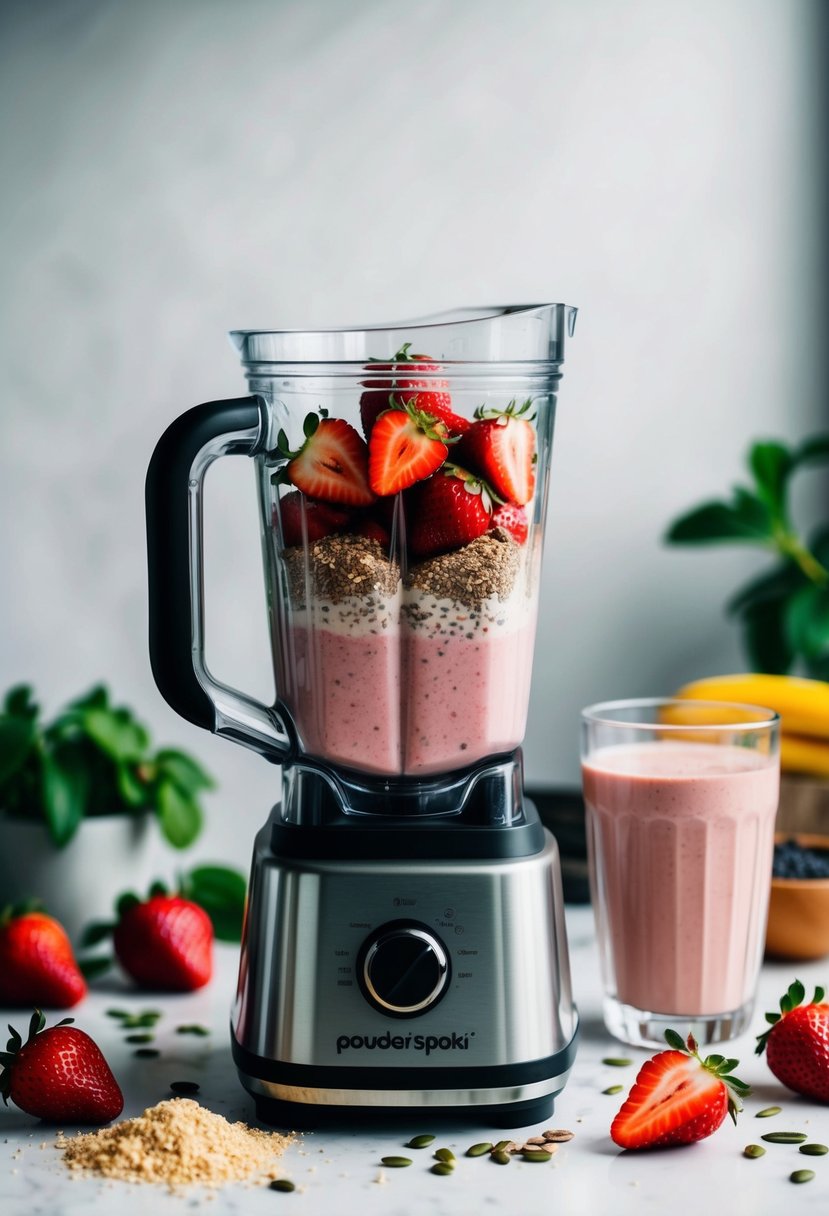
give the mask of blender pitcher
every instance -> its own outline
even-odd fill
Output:
[[[172,423],[155,450],[147,480],[151,658],[155,679],[166,700],[188,720],[254,749],[283,766],[281,802],[257,839],[234,1023],[234,1050],[243,1083],[255,1094],[261,1117],[275,1117],[282,1102],[334,1106],[436,1104],[450,1110],[476,1101],[495,1108],[548,1099],[566,1075],[576,1041],[555,845],[522,795],[520,746],[526,726],[556,394],[566,335],[572,334],[576,310],[562,304],[466,309],[391,326],[309,332],[236,330],[231,336],[243,363],[251,396],[197,406]],[[203,474],[222,455],[249,455],[255,466],[276,696],[269,706],[215,680],[205,663],[202,558]],[[533,901],[517,890],[534,866],[538,873],[538,917],[550,924],[548,960],[538,967],[507,965]],[[414,1075],[424,1062],[422,1041],[467,1043],[462,1079],[445,1046],[428,1051],[429,1089]],[[373,1053],[367,1023],[395,1042],[395,1078],[411,1070],[410,1084],[389,1084],[388,1058]],[[490,1069],[523,1067],[536,1061],[530,1090],[491,1083]],[[461,1032],[440,1025],[487,1005],[498,1008],[490,1026]],[[388,1017],[435,1020],[435,1035],[388,1035]],[[320,987],[343,1006],[337,1027],[319,1003]],[[457,942],[490,902],[502,911],[484,918],[462,948]],[[313,931],[299,921],[299,892],[313,903]],[[521,975],[508,999],[498,990],[508,973]],[[456,919],[464,890],[465,924]]]

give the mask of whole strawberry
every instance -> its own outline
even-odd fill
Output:
[[[119,919],[113,933],[113,944],[117,959],[126,972],[142,987],[154,990],[191,991],[202,987],[211,980],[213,969],[213,928],[209,915],[195,903],[178,895],[169,895],[156,888],[147,900],[141,902],[135,895],[125,895],[118,902]]]
[[[766,1019],[771,1028],[758,1037],[756,1052],[761,1055],[764,1049],[770,1070],[787,1088],[823,1103],[829,1103],[829,1005],[824,1001],[825,991],[820,987],[816,988],[812,1001],[804,1006],[805,989],[801,981],[795,980],[780,1001],[780,1013],[766,1013]]]
[[[405,343],[389,363],[375,362],[366,369],[372,373],[371,378],[363,382],[365,390],[360,399],[360,411],[365,437],[369,439],[378,415],[390,408],[392,396],[398,408],[410,405],[444,423],[449,435],[459,435],[470,426],[470,422],[453,411],[448,381],[433,376],[442,369],[427,355],[410,353],[411,343]],[[413,378],[419,371],[421,378]],[[387,373],[380,376],[375,373]]]
[[[282,533],[282,541],[285,547],[301,546],[305,543],[311,544],[325,537],[344,530],[351,518],[349,512],[328,503],[316,501],[307,497],[298,490],[293,490],[280,498],[278,508],[274,510],[274,522],[279,520]]]
[[[690,1033],[685,1043],[676,1031],[668,1030],[664,1035],[672,1050],[661,1052],[645,1062],[639,1072],[628,1097],[613,1121],[610,1133],[615,1143],[626,1149],[652,1148],[691,1143],[707,1137],[719,1128],[728,1113],[736,1124],[736,1115],[741,1108],[740,1098],[750,1092],[749,1087],[732,1075],[739,1061],[712,1054],[704,1060],[699,1056],[696,1042]]]
[[[0,913],[0,1005],[31,1008],[35,1006],[61,1009],[73,1007],[87,994],[87,985],[76,961],[68,936],[60,923],[42,911],[9,908]]]
[[[5,1052],[0,1053],[3,1070],[0,1076],[0,1090],[6,1103],[11,1099],[20,1109],[31,1115],[51,1122],[102,1125],[117,1117],[123,1109],[123,1095],[101,1051],[89,1035],[72,1025],[72,1019],[64,1019],[52,1028],[45,1029],[45,1018],[38,1008],[33,1014],[25,1044],[17,1031],[10,1027],[11,1035]]]
[[[407,532],[409,548],[415,557],[426,557],[460,548],[482,535],[489,528],[492,509],[491,497],[487,486],[464,469],[447,462],[439,472],[413,489],[406,508]]]

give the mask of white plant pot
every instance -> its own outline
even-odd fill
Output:
[[[85,818],[66,847],[56,848],[43,822],[0,816],[0,907],[28,899],[40,899],[47,912],[61,922],[74,944],[78,945],[83,928],[92,920],[113,920],[116,897],[128,889],[142,896],[155,878],[172,882],[175,868],[172,850],[161,838],[151,813],[106,815]]]

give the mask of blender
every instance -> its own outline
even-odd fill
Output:
[[[574,1060],[579,1019],[572,999],[557,845],[523,792],[521,746],[526,724],[557,385],[576,310],[561,304],[466,309],[393,325],[318,331],[234,331],[251,395],[197,406],[175,420],[156,446],[147,477],[151,662],[162,696],[184,717],[281,765],[281,797],[255,841],[231,1033],[235,1065],[264,1122],[295,1125],[356,1114],[425,1109],[519,1127],[548,1117]],[[270,706],[215,680],[206,664],[202,555],[202,502],[205,471],[224,455],[247,455],[255,468],[276,697]]]

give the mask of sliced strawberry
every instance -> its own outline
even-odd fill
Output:
[[[488,488],[465,470],[448,463],[442,471],[418,486],[409,495],[406,510],[408,544],[412,554],[418,557],[425,557],[459,548],[485,533],[490,525],[492,505]]]
[[[379,416],[372,430],[369,445],[369,484],[374,493],[383,496],[395,494],[430,476],[445,462],[448,453],[446,428],[443,423],[407,404],[404,408],[390,408]]]
[[[610,1133],[615,1143],[626,1149],[640,1149],[690,1143],[707,1137],[719,1128],[728,1113],[736,1124],[736,1114],[741,1108],[740,1097],[750,1092],[748,1087],[731,1074],[738,1062],[716,1054],[701,1060],[693,1036],[688,1036],[686,1045],[675,1031],[667,1031],[665,1037],[674,1050],[659,1053],[642,1065],[628,1097],[613,1121]]]
[[[375,499],[368,484],[368,450],[365,442],[353,426],[342,419],[331,419],[310,413],[305,419],[303,427],[305,439],[298,451],[290,451],[286,434],[280,430],[276,452],[290,459],[286,467],[275,475],[276,481],[286,480],[313,499],[353,506],[367,506]]]
[[[508,532],[519,545],[523,545],[527,541],[529,527],[526,509],[522,506],[507,503],[497,506],[491,517],[491,529],[500,528]]]
[[[411,404],[445,423],[449,435],[460,435],[472,425],[468,420],[453,412],[451,396],[448,391],[449,382],[430,377],[441,371],[440,365],[434,363],[428,355],[408,353],[412,343],[406,343],[393,357],[393,362],[372,364],[366,369],[372,373],[371,378],[363,382],[365,389],[360,399],[360,411],[364,432],[368,440],[378,415],[390,407],[393,396],[397,405]],[[425,379],[412,379],[413,370],[429,376]],[[390,377],[386,375],[376,378],[376,372],[390,373]]]
[[[345,530],[351,518],[350,513],[331,504],[317,501],[308,498],[297,489],[281,497],[275,513],[281,519],[282,540],[285,547],[299,546],[306,542],[310,544],[329,535]]]
[[[458,460],[489,482],[497,497],[517,505],[524,505],[532,498],[535,481],[535,432],[530,418],[524,416],[533,403],[529,400],[519,407],[513,400],[503,411],[480,408],[476,411],[476,420],[460,439],[456,451]]]

